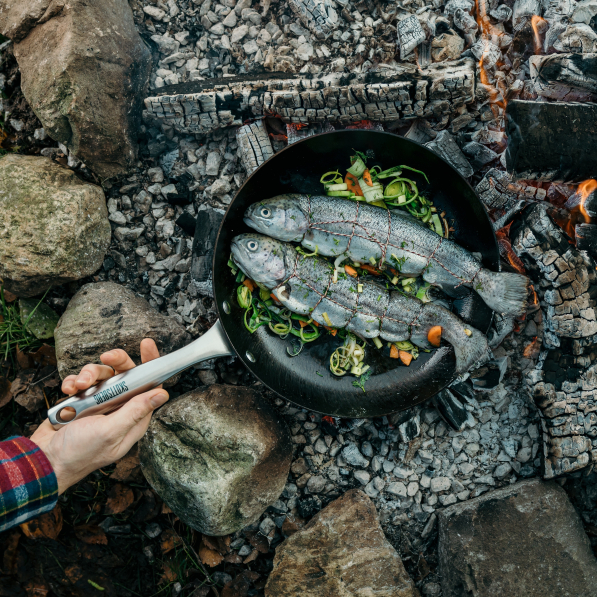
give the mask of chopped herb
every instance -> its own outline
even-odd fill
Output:
[[[321,377],[325,377],[318,371],[316,371],[316,374]]]
[[[352,382],[353,386],[361,388],[364,393],[366,393],[365,387],[364,387],[366,382],[369,378],[370,377],[372,372],[370,368],[356,380]]]

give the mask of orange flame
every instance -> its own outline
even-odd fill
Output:
[[[584,181],[578,186],[577,191],[581,196],[581,200],[579,206],[579,210],[586,223],[590,223],[591,219],[585,208],[586,201],[591,194],[597,190],[597,180],[593,179],[589,179]]]
[[[534,337],[531,343],[526,346],[523,352],[523,356],[528,359],[532,359],[538,356],[540,351],[541,345],[538,339],[538,337]]]
[[[347,129],[371,129],[373,128],[373,124],[371,120],[359,120],[361,121],[356,121],[350,124],[345,127]]]
[[[533,15],[531,19],[531,25],[534,33],[535,41],[535,54],[540,54],[542,49],[542,45],[538,26],[540,22],[541,23],[546,23],[546,20],[541,17],[537,15]]]

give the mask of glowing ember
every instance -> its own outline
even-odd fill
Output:
[[[346,126],[345,128],[348,129],[364,129],[368,130],[376,128],[372,121],[368,120],[360,120],[362,121],[357,121]]]
[[[591,219],[585,208],[585,204],[588,198],[591,194],[597,190],[597,180],[593,179],[589,179],[581,183],[580,184],[577,190],[577,194],[580,194],[581,198],[579,205],[579,211],[584,219],[585,223],[590,223]]]
[[[539,354],[541,346],[541,344],[538,339],[538,337],[534,337],[531,343],[526,346],[523,352],[523,356],[528,359],[532,359],[536,358]]]
[[[519,273],[526,274],[526,270],[523,263],[513,250],[509,237],[509,233],[512,222],[495,233],[498,241],[498,245],[501,257],[505,260]]]
[[[541,17],[537,15],[533,15],[531,19],[531,25],[534,33],[535,41],[535,54],[542,54],[542,45],[539,28],[543,30],[545,25],[547,25],[547,21]]]

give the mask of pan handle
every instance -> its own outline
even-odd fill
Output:
[[[174,352],[136,367],[102,382],[73,396],[48,410],[48,418],[55,429],[59,429],[71,422],[83,417],[111,412],[133,397],[160,385],[168,379],[195,364],[212,358],[235,355],[235,353],[226,336],[219,319],[208,332],[190,344]],[[61,418],[60,412],[67,407],[75,410],[75,416],[67,420]]]

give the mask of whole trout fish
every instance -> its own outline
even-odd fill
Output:
[[[445,239],[403,210],[388,210],[367,204],[333,197],[288,194],[261,201],[249,207],[245,214],[245,223],[259,232],[280,240],[296,242],[324,256],[335,257],[345,255],[358,263],[370,263],[370,257],[380,264],[386,263],[403,274],[417,276],[422,273],[424,280],[439,287],[450,296],[460,296],[458,288],[463,286],[473,288],[491,309],[499,313],[518,316],[525,312],[529,281],[526,276],[513,273],[496,273],[484,268],[470,253],[451,240]]]
[[[376,283],[342,276],[334,284],[333,279],[334,268],[326,260],[302,255],[291,245],[257,234],[242,234],[234,238],[231,245],[232,259],[248,277],[273,291],[283,305],[292,312],[303,315],[309,315],[318,324],[347,329],[362,338],[380,337],[389,342],[410,340],[419,347],[432,348],[426,337],[432,326],[442,326],[442,337],[454,347],[456,358],[456,369],[459,374],[464,372],[486,355],[488,348],[486,337],[479,331],[464,324],[461,320],[446,309],[433,303],[424,303],[413,297],[405,296],[396,291],[391,292]],[[363,292],[358,292],[360,284]]]

